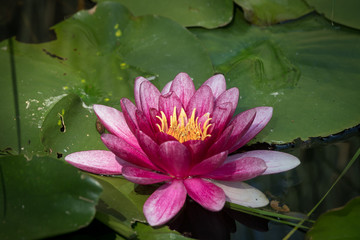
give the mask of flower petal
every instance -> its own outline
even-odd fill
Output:
[[[217,137],[219,133],[221,133],[227,125],[231,119],[232,117],[231,112],[232,114],[232,103],[227,102],[229,103],[224,103],[219,106],[216,106],[211,116],[211,121],[210,132],[212,137]]]
[[[248,157],[246,158],[240,158],[234,161],[229,162],[225,161],[223,165],[212,172],[207,174],[202,175],[202,177],[207,178],[218,180],[233,181],[244,181],[255,177],[261,175],[265,171],[267,167],[265,163],[262,159],[253,157]]]
[[[152,125],[148,120],[142,111],[136,110],[136,113],[135,113],[138,126],[138,129],[142,131],[146,134],[152,138],[154,138],[154,132],[152,126]]]
[[[238,148],[235,147],[237,142],[241,141],[243,138],[243,136],[248,130],[252,125],[254,120],[256,117],[256,111],[252,109],[250,109],[239,114],[232,120],[230,124],[234,126],[233,130],[229,139],[224,149],[229,150],[229,154],[230,153],[238,149]]]
[[[169,141],[161,144],[159,150],[161,161],[158,162],[159,166],[163,169],[167,171],[170,175],[178,177],[183,177],[187,176],[190,167],[191,161],[191,156],[190,152],[184,145],[177,141]]]
[[[134,86],[134,93],[135,103],[137,107],[141,110],[142,110],[140,95],[140,87],[143,82],[148,81],[146,78],[140,76],[135,79]]]
[[[193,166],[201,161],[205,158],[206,158],[206,154],[205,154],[208,150],[208,143],[207,141],[199,140],[191,140],[187,141],[182,143],[182,144],[187,147],[191,154],[191,166]]]
[[[173,81],[171,81],[167,83],[162,90],[161,93],[163,95],[168,94],[166,93],[170,92],[171,86]]]
[[[238,88],[234,88],[236,87],[229,89],[224,92],[216,99],[215,106],[219,106],[223,104],[228,102],[232,103],[232,111],[233,109],[231,116],[234,113],[238,103],[239,96],[239,92]]]
[[[93,173],[98,174],[103,174],[107,175],[120,174],[122,173],[122,166],[116,159],[118,158],[112,152],[103,150],[92,150],[88,151],[75,152],[70,154],[65,157],[65,160],[72,165],[82,170]]]
[[[159,188],[148,198],[143,207],[143,211],[146,218],[148,222],[151,226],[158,226],[164,224],[174,217],[181,209],[185,202],[187,194],[185,187],[181,180],[175,180],[170,183],[166,183]]]
[[[300,160],[294,156],[287,153],[280,152],[267,150],[254,150],[256,151],[251,151],[231,156],[230,158],[235,158],[233,157],[237,155],[242,158],[245,157],[254,157],[262,159],[266,164],[267,165],[267,169],[266,170],[262,175],[272,174],[290,170],[294,168],[300,164]]]
[[[221,188],[210,182],[199,178],[190,178],[183,181],[186,188],[188,194],[191,198],[202,206],[206,209],[212,211],[220,211],[224,207],[225,201],[225,193]]]
[[[194,166],[191,170],[189,174],[191,176],[197,175],[201,175],[209,173],[213,171],[223,164],[227,157],[227,150],[216,155],[210,157],[202,161]]]
[[[106,147],[117,156],[128,162],[129,162],[135,165],[155,170],[159,169],[158,168],[154,166],[150,160],[147,157],[141,148],[138,148],[128,143],[123,139],[111,134],[102,134],[101,138]]]
[[[174,111],[175,106],[176,108],[176,113],[178,117],[180,113],[180,112],[183,107],[181,102],[179,98],[175,93],[171,91],[165,95],[160,96],[159,101],[159,111],[163,111],[168,121],[170,120],[170,116],[172,116]]]
[[[136,117],[136,114],[137,108],[130,100],[126,98],[122,98],[120,102],[124,117],[129,128],[133,133],[135,133],[137,128],[138,128]]]
[[[208,113],[212,114],[214,106],[214,98],[211,90],[209,86],[205,85],[202,85],[195,93],[190,100],[187,106],[186,107],[186,112],[187,116],[191,116],[193,109],[196,109],[196,116],[200,118],[201,117],[205,114]]]
[[[166,172],[166,170],[161,169],[161,165],[163,165],[161,158],[159,157],[160,155],[159,150],[160,148],[158,144],[152,139],[144,133],[142,131],[138,131],[136,135],[139,143],[142,149],[148,157],[151,162],[155,165],[159,167],[158,171],[159,170],[163,172]]]
[[[212,182],[221,188],[222,188],[225,193],[226,197],[226,201],[240,205],[248,207],[253,207],[253,208],[266,206],[269,202],[267,198],[262,192],[255,188],[243,182],[230,182],[218,181],[214,181]]]
[[[169,181],[173,179],[170,176],[153,172],[142,169],[135,167],[128,166],[124,166],[122,170],[122,175],[128,180],[134,183],[139,184],[145,185],[163,182],[165,181]]]
[[[140,86],[140,94],[141,106],[142,110],[147,118],[149,122],[151,122],[151,118],[150,109],[154,108],[158,110],[158,106],[160,94],[159,90],[151,83],[148,81],[143,81]]]
[[[219,97],[225,90],[226,92],[226,82],[224,77],[222,74],[218,74],[211,77],[202,84],[208,85],[211,89],[215,98],[215,99]]]
[[[211,156],[223,151],[227,149],[227,146],[226,148],[229,139],[234,128],[234,127],[235,126],[231,125],[225,129],[218,138],[211,146],[206,153],[206,156]]]
[[[181,101],[183,106],[186,108],[186,105],[187,107],[189,101],[195,92],[195,87],[192,80],[187,73],[179,73],[174,79],[170,88],[170,91],[173,91],[178,96]]]
[[[125,119],[123,113],[114,108],[102,105],[96,105],[96,104],[92,106],[95,112],[95,113],[101,122],[109,132],[117,136],[125,139],[130,143],[137,146],[137,142],[136,138],[129,128]]]
[[[256,110],[256,116],[252,124],[245,134],[242,137],[238,143],[231,148],[230,152],[234,151],[245,145],[245,144],[257,135],[267,124],[270,120],[272,116],[272,111],[273,111],[272,107],[258,107],[252,109]]]

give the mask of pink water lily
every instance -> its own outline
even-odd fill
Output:
[[[135,104],[124,97],[121,101],[122,112],[108,106],[94,105],[93,108],[100,121],[109,132],[101,136],[102,141],[110,151],[96,150],[71,153],[64,159],[71,164],[83,170],[98,174],[121,174],[130,181],[137,184],[151,184],[165,182],[147,200],[142,210],[149,224],[153,226],[162,225],[174,217],[184,205],[187,195],[206,209],[219,212],[227,201],[251,207],[260,207],[268,204],[268,200],[262,192],[243,182],[260,175],[271,174],[286,171],[295,167],[301,162],[295,157],[285,153],[264,150],[252,151],[229,156],[227,155],[243,146],[266,126],[272,115],[272,107],[259,107],[248,110],[233,117],[238,102],[239,92],[237,88],[226,89],[226,83],[223,75],[219,74],[207,79],[197,91],[192,80],[186,73],[180,73],[160,91],[147,79],[139,76],[135,81]]]

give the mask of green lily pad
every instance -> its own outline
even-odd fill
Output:
[[[315,9],[318,13],[323,14],[331,21],[342,24],[346,26],[355,28],[360,30],[360,17],[359,13],[360,7],[360,2],[356,0],[337,1],[333,0],[334,1],[322,0],[306,0],[307,3]]]
[[[317,15],[311,15],[294,22],[290,22],[265,28],[249,25],[243,18],[241,13],[237,13],[235,20],[230,26],[218,30],[193,29],[192,32],[197,35],[207,49],[217,72],[224,73],[227,80],[228,87],[239,87],[240,93],[238,112],[257,106],[272,106],[274,110],[273,117],[267,126],[252,142],[264,142],[272,144],[285,144],[299,138],[305,141],[313,137],[325,137],[355,126],[360,123],[360,96],[358,92],[360,85],[360,33],[349,29],[334,29],[331,23]]]
[[[347,240],[356,239],[360,238],[359,220],[360,216],[360,197],[357,197],[348,202],[346,205],[340,208],[331,210],[321,215],[317,220],[310,231],[306,235],[308,239],[315,239],[313,240],[322,239],[326,239],[330,240],[341,239]]]
[[[166,226],[154,229],[151,226],[140,223],[137,223],[135,227],[136,232],[137,231],[139,240],[165,240],[172,239],[176,240],[185,239],[191,239],[193,238],[188,238],[182,235],[175,231],[171,230]]]
[[[131,12],[136,16],[140,16],[152,14],[167,17],[187,27],[198,26],[208,28],[214,28],[228,24],[231,20],[233,15],[233,4],[232,0],[155,0],[151,1],[145,0],[117,0],[130,9]],[[103,2],[103,0],[97,0],[97,2]]]
[[[48,154],[44,150],[52,149],[61,153],[80,150],[79,146],[83,143],[84,149],[99,149],[99,142],[94,140],[89,141],[89,135],[92,139],[95,133],[95,122],[90,106],[95,103],[105,104],[119,107],[119,100],[123,97],[133,98],[133,86],[134,78],[141,75],[152,79],[153,83],[159,87],[163,86],[180,72],[186,72],[195,79],[198,85],[213,74],[213,70],[210,59],[198,40],[187,30],[175,22],[163,17],[148,16],[135,18],[124,6],[116,2],[104,2],[98,4],[96,8],[91,11],[80,11],[72,17],[60,23],[54,27],[58,39],[51,42],[39,44],[29,44],[14,42],[14,56],[17,80],[21,133],[21,143],[22,153],[29,157],[35,154]],[[0,45],[0,67],[2,87],[0,91],[2,98],[2,108],[0,132],[3,137],[0,141],[0,150],[5,151],[18,149],[16,129],[14,97],[12,86],[11,70],[8,41],[2,41]],[[63,107],[65,111],[64,117],[68,132],[61,135],[57,124]],[[59,100],[73,93],[81,98],[82,102],[74,97],[69,97],[63,102],[56,104]]]
[[[265,26],[270,25],[289,20],[296,19],[307,14],[311,12],[312,10],[304,1],[300,0],[283,0],[279,1],[263,0],[259,0],[255,1],[251,0],[233,0],[236,4],[242,7],[246,20],[254,24],[259,25]]]
[[[101,186],[94,180],[62,161],[47,157],[35,157],[31,160],[27,160],[21,156],[8,156],[0,158],[0,214],[1,218],[0,225],[0,239],[38,239],[56,235],[77,230],[89,224],[95,215],[95,206],[102,190]]]

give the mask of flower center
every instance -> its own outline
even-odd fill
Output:
[[[163,111],[160,111],[161,115],[156,117],[161,121],[161,127],[159,123],[157,125],[160,131],[168,134],[172,136],[177,139],[181,143],[191,140],[205,140],[205,138],[212,136],[206,132],[212,124],[209,123],[211,119],[209,113],[204,114],[202,118],[205,118],[204,124],[198,123],[199,117],[195,117],[196,108],[195,110],[194,108],[191,115],[189,119],[183,108],[182,108],[178,117],[177,118],[176,107],[174,107],[173,115],[170,118],[170,127],[166,117]]]

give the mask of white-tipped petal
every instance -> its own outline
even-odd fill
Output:
[[[240,205],[248,207],[253,207],[253,208],[266,206],[269,202],[267,198],[264,193],[263,193],[259,190],[243,182],[237,182],[217,181],[213,181],[214,185],[215,184],[224,190],[226,197],[226,201]]]
[[[267,168],[265,172],[261,174],[263,175],[272,174],[287,171],[296,167],[300,164],[300,160],[296,157],[290,154],[276,151],[264,150],[254,150],[256,151],[251,151],[231,156],[230,158],[235,158],[238,156],[237,158],[252,157],[260,158],[264,161],[265,161]]]

